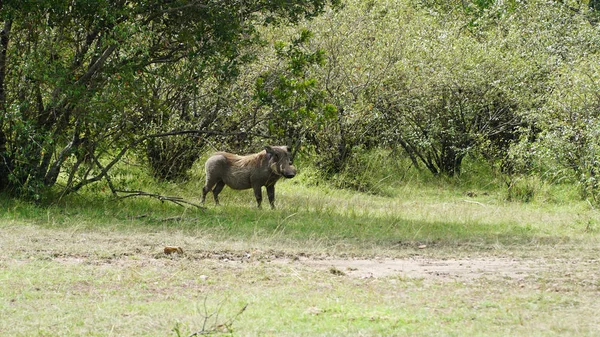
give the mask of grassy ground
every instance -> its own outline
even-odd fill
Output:
[[[3,198],[0,219],[0,336],[188,336],[195,332],[245,336],[465,336],[590,336],[600,334],[599,304],[600,278],[598,257],[600,216],[588,203],[574,199],[562,200],[550,191],[530,203],[507,202],[503,191],[459,188],[450,184],[390,184],[385,197],[294,183],[293,179],[277,186],[278,210],[256,210],[251,192],[224,190],[218,209],[209,202],[205,211],[151,200],[138,199],[115,201],[105,196],[63,199],[55,205],[42,207]],[[178,194],[197,202],[200,181],[164,187],[165,193]],[[185,254],[164,255],[163,248],[168,245],[180,246]]]

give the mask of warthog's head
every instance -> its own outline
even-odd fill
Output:
[[[296,174],[296,168],[292,165],[291,158],[291,152],[288,146],[265,146],[266,153],[269,159],[269,166],[271,170],[274,174],[288,178],[293,178]]]

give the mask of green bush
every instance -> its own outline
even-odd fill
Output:
[[[361,147],[357,147],[352,150],[352,154],[343,169],[339,173],[331,175],[329,178],[334,187],[359,191],[365,193],[384,196],[394,196],[394,187],[404,182],[404,180],[412,166],[405,158],[400,157],[389,150],[377,149],[367,150]]]
[[[195,137],[185,136],[178,137],[158,138],[148,140],[147,144],[146,153],[151,171],[155,178],[163,180],[175,180],[185,178],[188,170],[192,167],[194,163],[200,156],[202,145]]]
[[[520,176],[516,177],[512,177],[507,184],[507,194],[506,199],[509,201],[525,202],[529,202],[533,201],[538,194],[543,190],[544,186],[544,182],[537,176]]]

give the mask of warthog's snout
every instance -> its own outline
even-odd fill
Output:
[[[280,171],[282,176],[283,175],[286,178],[291,178],[295,177],[296,173],[296,169],[295,166],[291,165],[291,161],[287,166],[287,168],[285,164],[281,165]]]

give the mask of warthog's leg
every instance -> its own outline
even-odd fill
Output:
[[[210,190],[211,192],[211,187],[207,185],[205,185],[202,190],[202,201],[201,199],[202,204],[204,204],[206,197],[207,194]]]
[[[275,203],[274,205],[275,197],[275,186],[274,184],[272,185],[266,186],[267,193],[270,204],[272,209],[275,209]]]
[[[255,196],[258,206],[258,208],[261,208],[262,198],[262,186],[258,185],[259,186],[253,186],[253,188]]]
[[[218,200],[217,195],[221,192],[222,188],[223,190],[224,182],[218,178],[211,178],[207,177],[205,186],[203,187],[202,192],[202,203],[204,203],[206,198],[206,195],[211,191],[213,191],[213,195],[215,199],[216,204],[218,204]],[[218,186],[221,185],[220,187]]]
[[[219,202],[218,195],[223,189],[225,185],[225,184],[222,180],[218,182],[217,182],[213,190],[213,194],[214,200],[216,205],[219,205]]]

